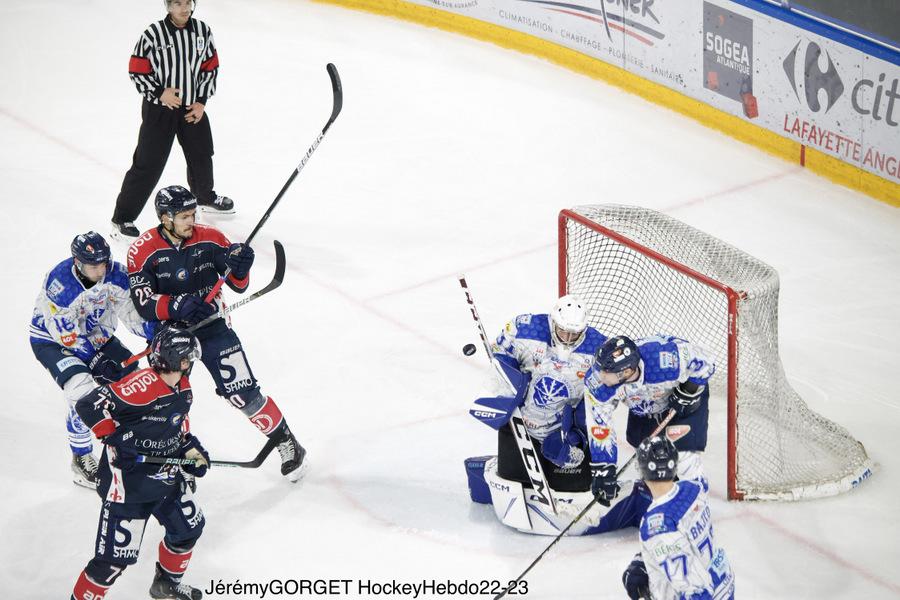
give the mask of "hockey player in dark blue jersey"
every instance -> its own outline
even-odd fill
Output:
[[[637,460],[642,477],[654,497],[640,524],[641,551],[623,573],[623,583],[630,599],[651,598],[655,600],[733,600],[735,588],[734,575],[724,550],[718,546],[714,537],[705,481],[689,480],[675,481],[680,453],[671,441],[661,435],[643,440],[637,450]]]
[[[234,292],[243,293],[248,287],[250,269],[254,261],[253,249],[245,244],[233,244],[217,229],[195,223],[197,200],[188,190],[180,186],[170,186],[159,190],[155,202],[161,225],[142,234],[131,246],[128,253],[128,268],[132,299],[137,310],[144,318],[193,325],[217,313],[221,304],[220,294],[209,303],[204,300],[222,275],[228,272],[226,283]],[[248,362],[241,340],[224,318],[218,318],[195,332],[203,349],[203,363],[216,385],[216,393],[242,412],[263,434],[278,441],[282,474],[294,482],[302,475],[306,451],[297,441],[275,401],[262,393]]]
[[[139,370],[118,382],[99,387],[77,401],[76,409],[81,418],[104,443],[97,490],[103,501],[93,557],[79,576],[71,600],[102,600],[124,568],[136,563],[146,523],[151,515],[165,528],[165,536],[160,544],[155,578],[149,590],[153,599],[197,600],[203,596],[199,590],[181,583],[195,544],[203,531],[205,519],[181,470],[197,477],[205,476],[210,458],[197,438],[189,432],[188,416],[193,400],[188,375],[194,360],[201,358],[200,344],[194,335],[183,329],[164,327],[152,339],[149,358],[151,368]],[[162,465],[137,461],[140,455],[194,459],[193,465]]]
[[[92,453],[91,433],[75,412],[75,402],[98,384],[114,382],[135,370],[137,365],[123,369],[119,364],[132,354],[113,333],[121,320],[133,333],[151,339],[155,325],[140,318],[130,299],[127,273],[124,266],[112,259],[109,245],[100,234],[91,231],[74,237],[70,247],[71,256],[57,264],[45,277],[36,301],[30,325],[30,344],[36,358],[49,372],[61,389],[68,406],[66,422],[72,458],[73,481],[78,485],[95,488],[97,464]]]

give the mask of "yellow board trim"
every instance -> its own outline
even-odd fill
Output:
[[[397,18],[462,34],[507,48],[541,57],[574,71],[605,81],[656,104],[664,106],[737,139],[792,162],[800,162],[802,144],[794,141],[627,71],[584,54],[537,37],[465,16],[400,0],[314,0],[314,1]],[[900,185],[892,182],[807,146],[805,150],[805,167],[837,183],[862,192],[894,206],[900,207]]]

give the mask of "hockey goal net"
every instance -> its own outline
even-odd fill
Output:
[[[607,335],[626,335],[636,338],[660,333],[671,334],[701,345],[715,357],[717,370],[710,383],[714,397],[727,397],[728,496],[732,499],[799,499],[832,495],[853,488],[871,474],[871,463],[862,444],[853,438],[846,429],[811,410],[787,382],[778,354],[778,276],[775,269],[714,237],[656,211],[632,206],[596,205],[564,210],[559,215],[559,294],[578,294],[588,307],[591,324]]]

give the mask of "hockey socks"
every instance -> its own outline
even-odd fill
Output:
[[[103,600],[110,586],[105,586],[95,583],[87,574],[83,569],[76,583],[70,600]]]
[[[248,418],[264,435],[272,437],[273,433],[277,432],[284,421],[283,415],[273,399],[267,396],[264,404],[261,409]]]
[[[179,581],[187,568],[192,555],[192,549],[183,549],[176,547],[170,547],[164,540],[159,543],[159,557],[158,564],[165,576],[175,582]]]

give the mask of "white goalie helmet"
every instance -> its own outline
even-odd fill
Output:
[[[550,313],[551,329],[551,336],[555,345],[575,347],[584,339],[584,333],[587,327],[587,312],[583,302],[577,297],[573,295],[565,295],[555,303]]]

